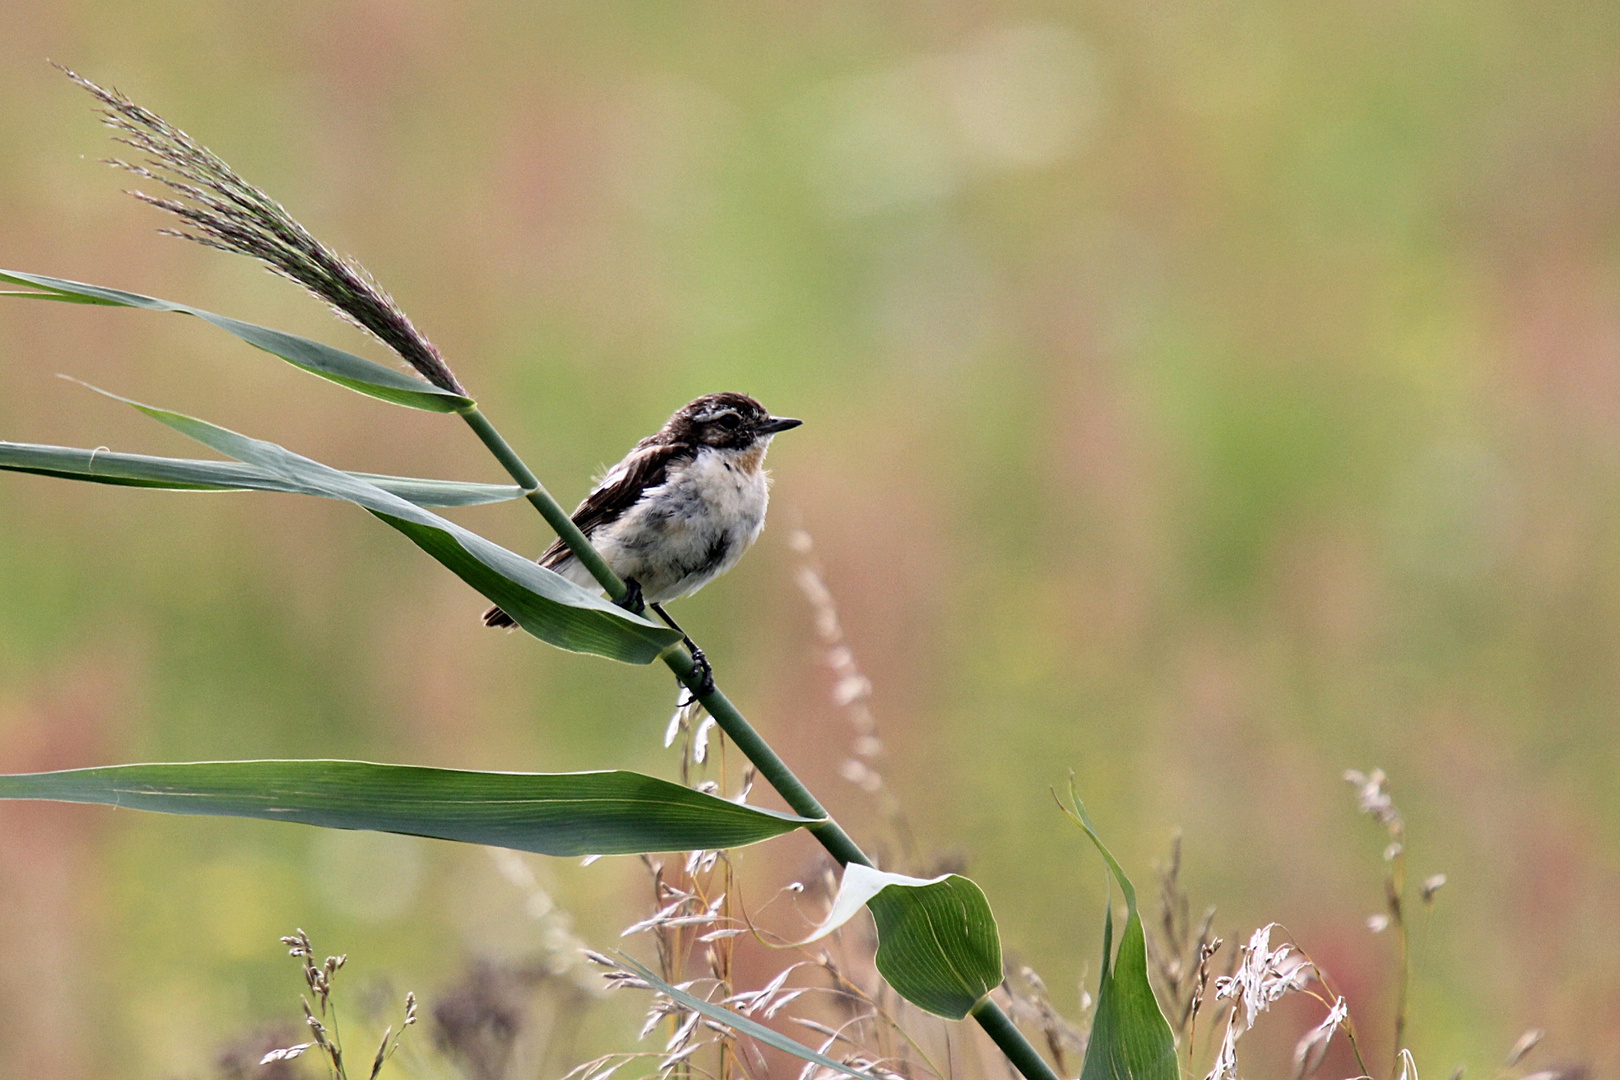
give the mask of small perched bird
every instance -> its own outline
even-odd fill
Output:
[[[763,459],[774,435],[802,424],[798,419],[775,417],[750,396],[736,392],[701,396],[675,412],[658,432],[643,439],[603,478],[572,514],[572,519],[631,591],[620,604],[638,612],[645,602],[675,629],[680,629],[659,605],[692,594],[734,565],[757,538],[764,524],[770,486]],[[600,586],[560,538],[539,557],[539,564],[590,590]],[[512,618],[496,606],[484,614],[486,626],[514,626]],[[707,682],[707,664],[693,648]]]

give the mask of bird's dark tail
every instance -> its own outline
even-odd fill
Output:
[[[499,607],[495,606],[488,609],[483,615],[483,622],[485,626],[494,628],[513,627],[517,625],[514,619]]]

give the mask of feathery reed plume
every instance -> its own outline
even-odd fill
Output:
[[[325,302],[341,317],[375,336],[433,385],[456,394],[466,393],[434,345],[416,329],[407,315],[358,263],[340,256],[318,241],[275,200],[237,175],[223,160],[183,131],[114,90],[109,90],[58,64],[61,71],[101,102],[103,122],[123,134],[113,138],[148,156],[141,164],[108,158],[108,163],[167,187],[176,197],[166,197],[133,190],[128,194],[178,216],[195,231],[168,229],[160,231],[218,249],[254,257]]]

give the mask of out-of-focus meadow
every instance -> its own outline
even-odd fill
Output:
[[[124,91],[199,137],[388,286],[563,501],[696,393],[740,388],[807,424],[777,441],[771,526],[739,570],[674,612],[708,648],[724,685],[859,838],[877,822],[871,797],[839,774],[851,742],[786,537],[808,530],[875,698],[887,776],[927,858],[958,859],[991,896],[1009,949],[1039,969],[1067,1009],[1096,974],[1105,877],[1047,792],[1072,770],[1099,826],[1146,891],[1175,829],[1185,833],[1185,880],[1228,938],[1277,919],[1345,986],[1376,1061],[1387,1061],[1393,942],[1365,925],[1382,906],[1383,834],[1357,812],[1343,770],[1383,766],[1407,818],[1414,873],[1449,875],[1432,910],[1415,910],[1411,1045],[1426,1075],[1490,1075],[1522,1030],[1545,1027],[1544,1060],[1620,1070],[1620,68],[1620,8],[1586,3],[1130,4],[192,2],[131,5],[12,1],[0,8],[0,265],[151,293],[383,355],[288,284],[241,260],[156,235],[162,216],[126,197],[87,97],[44,63],[47,56]],[[672,768],[659,740],[675,696],[668,673],[573,656],[479,626],[480,598],[353,507],[285,496],[145,493],[0,475],[0,771],[132,761],[322,755],[488,769]],[[275,938],[301,924],[357,974],[435,999],[474,958],[525,957],[566,939],[485,852],[436,842],[51,805],[0,804],[0,1076],[62,1079],[212,1076],[220,1046],[296,1009],[297,974]],[[0,438],[186,455],[186,443],[56,373],[215,420],[343,467],[495,481],[498,471],[460,424],[346,394],[187,318],[12,301],[0,305]],[[523,859],[586,943],[609,947],[650,896],[637,862]],[[808,844],[744,852],[759,894],[820,867]],[[520,503],[455,516],[530,554],[548,539]],[[1246,1072],[1282,1075],[1303,1013],[1288,1013],[1249,1040]],[[610,1002],[578,1026],[579,1055],[630,1043],[629,1012]]]

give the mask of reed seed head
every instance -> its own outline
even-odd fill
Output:
[[[466,393],[438,351],[360,264],[340,256],[317,240],[274,199],[236,174],[221,158],[179,128],[118,92],[101,86],[63,66],[65,74],[99,101],[103,121],[119,133],[114,138],[145,156],[137,162],[109,158],[108,163],[169,189],[165,196],[130,190],[133,197],[178,216],[185,225],[161,231],[202,245],[255,258],[330,305],[339,316],[373,335],[433,385],[456,394]]]

